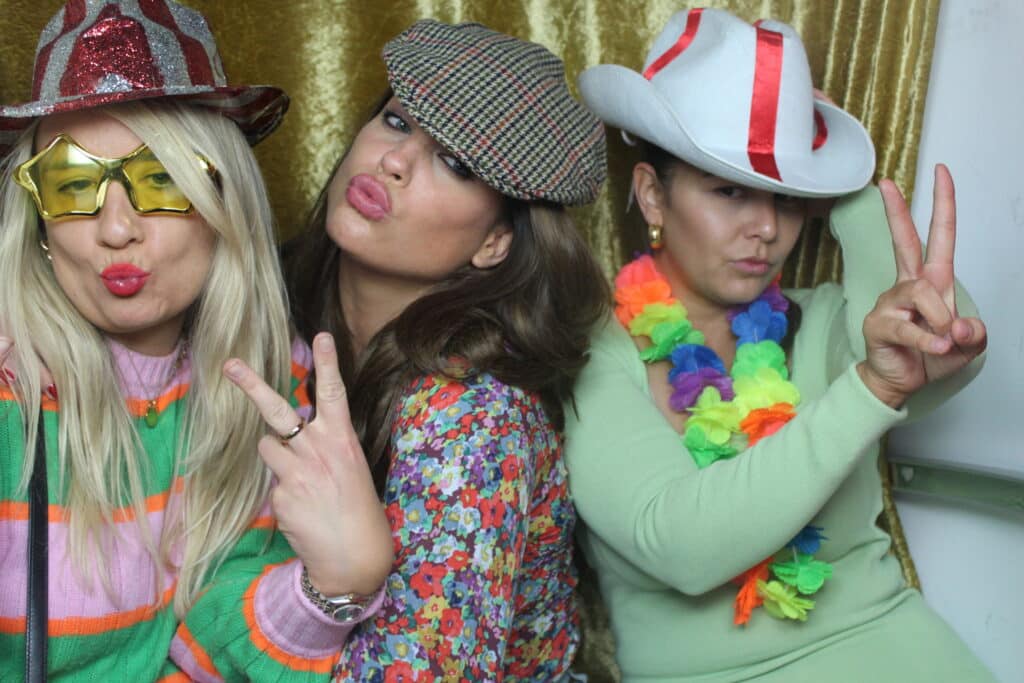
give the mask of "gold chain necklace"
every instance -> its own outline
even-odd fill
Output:
[[[159,421],[160,414],[157,409],[159,399],[166,391],[179,372],[188,353],[188,340],[184,340],[179,344],[177,354],[169,373],[162,383],[154,398],[146,398],[146,410],[144,415],[145,423],[149,429],[155,428]],[[134,372],[140,387],[146,389],[133,358],[133,352],[126,348],[128,361]]]

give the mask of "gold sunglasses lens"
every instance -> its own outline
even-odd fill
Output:
[[[74,214],[91,214],[96,212],[98,192],[104,176],[104,168],[102,164],[86,155],[76,147],[61,141],[39,158],[29,171],[38,191],[39,201],[44,212],[53,218]]]
[[[125,163],[122,168],[124,176],[128,179],[134,205],[137,210],[144,213],[157,211],[186,212],[191,209],[191,203],[177,185],[165,167],[151,151],[147,150]]]
[[[134,209],[143,214],[156,212],[187,213],[192,209],[191,203],[173,180],[165,167],[146,146],[123,158],[110,160],[92,157],[69,139],[61,138],[36,158],[25,164],[19,172],[19,182],[32,192],[44,217],[54,219],[70,216],[96,215],[103,201],[103,185],[113,179],[124,185]],[[22,174],[26,174],[31,183],[25,184]]]

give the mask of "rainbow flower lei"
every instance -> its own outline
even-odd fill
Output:
[[[669,283],[657,270],[652,256],[645,254],[624,266],[615,279],[616,317],[633,337],[648,336],[652,344],[639,352],[642,361],[649,363],[670,359],[669,381],[673,388],[669,403],[673,411],[689,413],[682,441],[700,469],[734,456],[782,428],[793,417],[800,398],[798,389],[790,382],[785,353],[780,344],[787,331],[788,300],[782,295],[777,278],[753,303],[733,309],[729,314],[733,333],[737,336],[736,354],[732,369],[728,373],[721,358],[705,344],[704,334],[692,326],[683,305],[672,297]],[[815,594],[832,574],[832,565],[813,559],[824,537],[822,527],[808,525],[781,550],[732,580],[740,587],[735,599],[734,624],[747,625],[753,609],[762,605],[772,617],[805,621],[815,602],[803,596]]]

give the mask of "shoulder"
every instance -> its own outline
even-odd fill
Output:
[[[479,431],[491,433],[510,421],[528,427],[533,426],[550,428],[550,424],[538,395],[501,381],[489,373],[470,370],[462,376],[454,377],[435,374],[418,376],[409,386],[399,401],[398,423],[407,426],[432,424],[436,427],[460,425],[460,432]]]
[[[820,310],[832,310],[841,306],[844,300],[844,293],[843,288],[839,283],[831,282],[826,282],[811,288],[788,289],[784,290],[784,294],[801,308],[804,320],[810,315],[814,315]]]

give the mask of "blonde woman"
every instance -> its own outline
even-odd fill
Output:
[[[243,359],[308,417],[304,381],[312,359],[308,346],[292,342],[265,189],[249,145],[273,131],[287,107],[287,96],[273,87],[228,87],[203,17],[172,2],[150,3],[144,12],[133,2],[71,2],[50,22],[39,43],[33,103],[0,108],[0,122],[12,146],[0,170],[0,268],[4,281],[0,359],[19,369],[0,385],[0,638],[0,678],[111,680],[321,680],[329,673],[351,626],[375,611],[391,559],[389,530],[363,457],[331,460],[340,488],[306,494],[302,508],[285,504],[297,486],[294,467],[267,459],[279,481],[270,508],[271,473],[256,452],[267,452],[262,416],[223,375],[227,358]],[[315,353],[316,364],[330,389],[330,354]],[[31,523],[48,522],[29,549]],[[302,423],[279,437],[286,444],[302,430]],[[52,386],[41,386],[43,367],[54,377]],[[29,499],[40,492],[45,505],[34,510]],[[41,584],[43,616],[35,611]],[[333,418],[329,399],[321,411]],[[324,432],[324,418],[310,423]],[[190,35],[172,32],[180,23]]]

